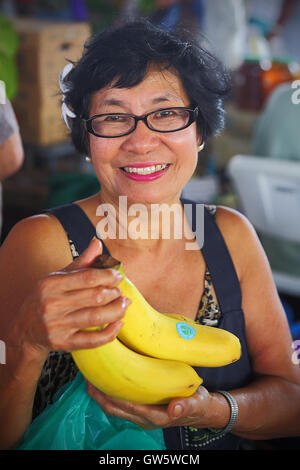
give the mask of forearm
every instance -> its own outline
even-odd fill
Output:
[[[17,172],[21,167],[23,163],[24,159],[24,152],[20,135],[18,132],[14,132],[0,147],[0,180],[3,180]]]
[[[300,434],[300,386],[294,383],[289,382],[282,378],[271,376],[264,376],[256,379],[253,383],[246,387],[234,390],[230,392],[237,400],[239,407],[239,416],[236,424],[232,432],[235,434],[248,439],[267,439],[296,436]]]
[[[21,440],[24,433],[31,422],[33,405],[36,387],[45,358],[41,355],[33,354],[27,350],[18,351],[18,357],[16,357],[16,351],[13,351],[8,344],[7,349],[7,363],[0,366],[0,381],[1,385],[0,392],[0,449],[7,449],[17,447]]]

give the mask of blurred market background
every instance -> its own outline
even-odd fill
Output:
[[[129,18],[142,16],[169,30],[187,28],[200,44],[216,54],[232,75],[232,92],[226,103],[226,121],[224,131],[207,142],[199,157],[198,167],[192,180],[185,189],[184,195],[208,204],[222,204],[239,210],[247,215],[257,230],[270,261],[276,283],[289,320],[294,338],[300,338],[300,40],[300,0],[40,0],[0,0],[0,85],[5,83],[6,95],[11,102],[18,121],[24,152],[23,164],[16,172],[2,181],[3,211],[2,242],[14,224],[19,220],[48,208],[86,197],[98,191],[99,185],[85,156],[77,153],[70,142],[68,131],[61,117],[61,99],[59,95],[58,75],[69,59],[75,61],[81,56],[84,43],[91,35]]]

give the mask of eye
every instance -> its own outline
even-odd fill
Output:
[[[176,110],[170,109],[172,110],[161,110],[156,112],[153,116],[155,119],[168,118],[176,116]]]
[[[130,120],[129,116],[124,115],[120,114],[121,115],[109,115],[103,116],[103,121],[108,122],[126,122],[129,118]]]

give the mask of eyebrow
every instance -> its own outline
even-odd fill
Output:
[[[179,97],[171,92],[167,92],[166,94],[153,98],[150,102],[150,104],[157,104],[170,101],[170,100],[175,98],[177,101]],[[113,106],[126,107],[126,103],[123,101],[118,99],[112,98],[104,98],[99,105],[99,107],[106,106]],[[183,103],[183,101],[180,97],[180,101],[182,101]]]
[[[171,101],[169,100],[175,99],[179,101],[179,100],[183,102],[182,98],[174,93],[168,92],[165,94],[152,99],[152,103],[154,104],[162,102]]]
[[[123,101],[111,98],[106,98],[108,99],[105,99],[99,103],[100,106],[104,105],[117,106],[125,106],[125,103]]]

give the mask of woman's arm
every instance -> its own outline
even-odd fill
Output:
[[[0,448],[5,449],[16,446],[31,421],[33,404],[36,387],[44,363],[51,350],[64,350],[69,351],[103,344],[114,339],[121,326],[119,321],[124,314],[124,304],[116,286],[120,282],[110,270],[87,269],[101,252],[99,240],[94,240],[83,254],[73,262],[69,249],[66,236],[56,219],[46,216],[37,216],[18,223],[9,234],[0,250],[0,323],[1,339],[6,345],[6,364],[0,365]],[[101,331],[81,332],[86,327],[105,324],[110,324]]]
[[[242,307],[244,311],[248,349],[252,362],[255,378],[251,384],[242,388],[229,391],[237,400],[239,407],[239,416],[232,432],[243,437],[254,439],[267,439],[300,435],[300,367],[292,362],[292,341],[285,313],[280,302],[272,277],[268,261],[254,230],[248,221],[235,211],[220,207],[217,211],[217,221],[231,254],[241,284],[242,294]],[[192,397],[184,399],[175,399],[167,406],[147,406],[124,402],[109,397],[88,384],[88,392],[101,406],[106,413],[128,419],[145,428],[166,427],[188,425],[198,427],[224,428],[227,424],[230,416],[229,405],[225,397],[218,393],[209,393],[202,385]]]
[[[234,429],[235,433],[244,437],[260,439],[300,435],[300,367],[292,361],[293,343],[285,312],[283,308],[274,283],[269,263],[254,229],[245,217],[229,209],[219,208],[217,220],[232,254],[233,261],[238,272],[242,291],[242,307],[244,312],[247,344],[256,378],[253,383],[243,389],[232,391],[239,404],[240,412],[240,417]]]

